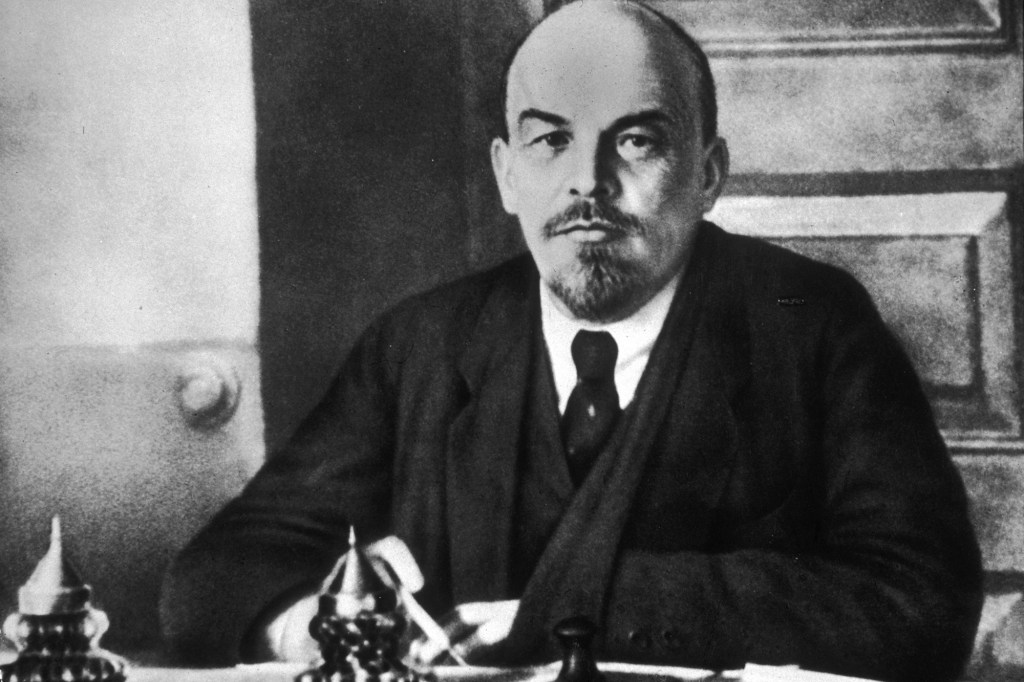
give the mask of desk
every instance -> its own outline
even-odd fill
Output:
[[[690,668],[610,662],[599,662],[598,666],[605,675],[607,682],[871,682],[875,681],[802,670],[790,667],[764,666],[749,664],[742,670],[722,672]],[[253,665],[242,665],[231,668],[203,669],[170,668],[129,662],[128,682],[292,682],[295,676],[310,666],[292,663],[268,663]],[[554,682],[561,667],[561,662],[553,662],[542,666],[509,668],[490,668],[470,666],[438,666],[434,670],[439,682]],[[0,665],[16,658],[14,650],[0,646]],[[141,655],[141,660],[155,661],[159,658],[155,653]]]
[[[742,670],[717,673],[711,671],[685,668],[614,663],[599,663],[599,668],[604,672],[608,682],[871,682],[865,680],[782,667],[749,665]],[[292,682],[294,676],[306,668],[302,665],[279,663],[273,663],[222,669],[189,670],[174,668],[133,668],[129,670],[128,682]],[[439,682],[553,682],[560,668],[560,663],[552,663],[544,666],[505,669],[469,667],[439,667],[435,669]]]

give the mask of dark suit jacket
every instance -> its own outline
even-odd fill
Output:
[[[565,512],[527,585],[513,633],[498,655],[508,663],[554,658],[549,628],[566,615],[587,614],[602,624],[599,657],[717,668],[752,662],[784,664],[885,679],[953,679],[969,652],[981,602],[979,553],[967,516],[964,492],[910,364],[860,285],[844,272],[703,223],[691,261],[628,414]],[[343,549],[349,522],[366,537],[394,531],[410,545],[428,580],[423,600],[436,613],[461,602],[509,598],[513,510],[532,348],[539,321],[536,269],[526,256],[401,304],[366,331],[319,406],[286,449],[271,458],[239,498],[227,506],[178,558],[166,582],[162,610],[169,643],[192,662],[223,663],[237,660],[246,633],[259,616],[320,580]]]

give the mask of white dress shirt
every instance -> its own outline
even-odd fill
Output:
[[[629,318],[609,324],[599,324],[568,317],[555,305],[554,294],[540,281],[540,297],[542,328],[553,373],[560,413],[564,413],[570,394],[577,382],[577,371],[571,355],[571,343],[579,330],[609,331],[619,348],[614,376],[620,407],[625,408],[632,400],[654,344],[666,318],[681,277],[678,273],[669,283],[641,308]]]

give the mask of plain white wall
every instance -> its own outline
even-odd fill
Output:
[[[0,4],[0,343],[7,345],[82,343],[133,344],[189,338],[255,339],[258,310],[258,276],[254,168],[254,121],[247,3],[241,0],[150,2],[123,0],[3,0]]]
[[[106,644],[125,653],[156,647],[156,601],[161,574],[172,555],[227,498],[235,493],[263,459],[263,430],[256,337],[259,306],[258,240],[255,176],[255,126],[248,2],[244,0],[0,0],[0,548],[0,608],[5,614],[16,606],[15,593],[45,549],[50,514],[62,514],[66,547],[113,622]],[[224,423],[193,425],[179,403],[216,395],[219,380],[237,390],[237,406]]]

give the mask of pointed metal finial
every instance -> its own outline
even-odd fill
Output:
[[[346,556],[345,565],[337,591],[362,599],[367,596],[387,589],[381,580],[366,554],[355,542],[355,533],[353,528],[350,532],[350,546]]]
[[[22,614],[41,615],[76,612],[87,608],[92,590],[83,582],[78,573],[64,557],[62,542],[61,524],[58,516],[54,516],[51,521],[50,543],[47,551],[38,563],[28,580],[19,590],[19,610]]]
[[[54,515],[51,520],[51,527],[50,542],[51,552],[55,546],[59,555],[63,555],[62,544],[61,524],[59,515]]]
[[[358,545],[354,528],[350,527],[349,536],[349,548],[335,565],[324,584],[322,595],[332,598],[336,614],[353,618],[359,611],[372,611],[380,609],[393,608],[397,600],[396,592],[385,584],[363,549]]]

